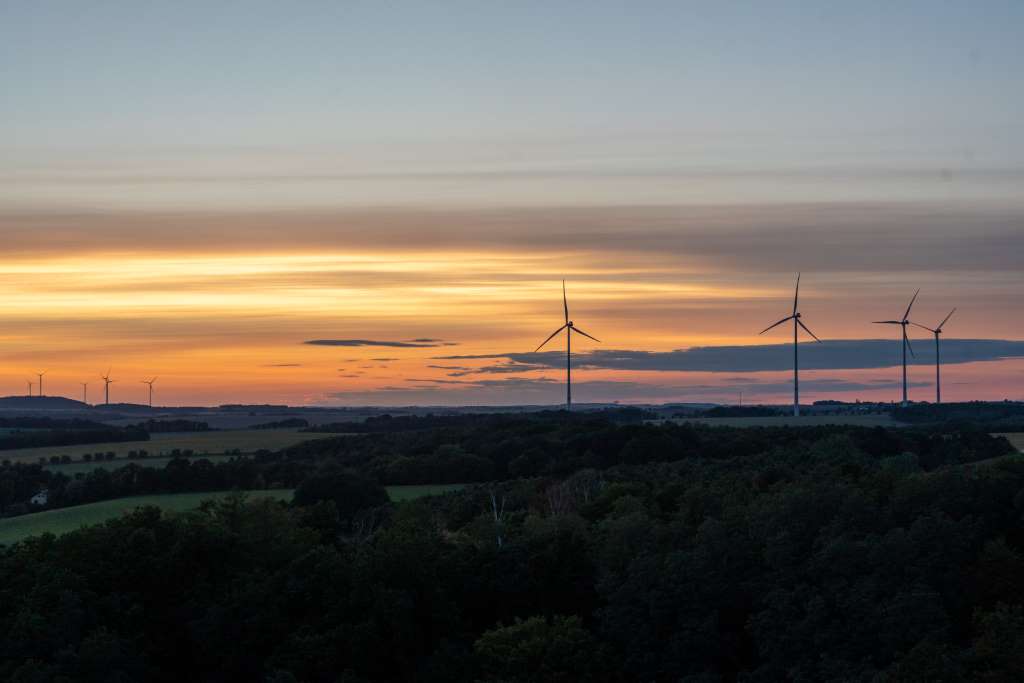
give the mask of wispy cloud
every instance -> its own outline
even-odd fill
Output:
[[[429,348],[442,346],[453,345],[453,342],[444,342],[440,340],[431,340],[423,339],[407,341],[395,341],[356,339],[317,339],[302,342],[303,344],[317,346],[344,347],[378,347],[401,348]]]
[[[464,368],[447,373],[451,377],[460,377],[479,374],[517,374],[550,369],[551,365],[540,363],[525,363],[514,361],[509,362],[483,366],[478,368]]]

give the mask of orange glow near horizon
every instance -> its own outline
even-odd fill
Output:
[[[148,388],[140,381],[156,375],[155,398],[159,404],[282,403],[304,405],[443,403],[560,403],[562,369],[492,367],[503,358],[440,360],[441,355],[485,356],[529,352],[561,323],[561,278],[567,279],[572,319],[603,343],[574,338],[574,349],[669,351],[693,346],[783,344],[791,339],[783,329],[759,337],[760,329],[789,313],[793,273],[726,264],[711,249],[699,254],[674,244],[637,244],[606,229],[586,239],[560,239],[550,245],[490,243],[492,232],[470,227],[432,243],[410,229],[397,230],[389,219],[361,216],[357,232],[297,226],[290,245],[287,221],[272,240],[253,240],[244,217],[225,223],[217,242],[190,249],[187,240],[176,244],[166,224],[138,222],[135,233],[123,232],[124,218],[110,218],[117,235],[138,235],[111,249],[101,224],[62,253],[44,232],[0,254],[0,315],[7,324],[0,336],[0,394],[24,394],[34,373],[46,370],[45,394],[81,398],[81,382],[90,382],[90,402],[102,397],[100,373],[112,368],[111,401],[144,402]],[[1014,280],[997,279],[983,287],[976,272],[959,273],[954,283],[943,273],[918,272],[915,276],[848,269],[805,274],[801,306],[808,324],[824,339],[889,338],[890,330],[870,326],[870,319],[894,316],[914,286],[930,287],[919,305],[923,316],[937,317],[954,295],[981,303],[958,314],[952,337],[1013,338],[1019,331],[1013,321],[988,318],[986,334],[959,333],[980,327],[992,307],[1013,296]],[[579,401],[736,401],[738,391],[723,377],[739,373],[638,371],[580,368],[575,372]],[[1016,362],[950,365],[946,393],[951,398],[1013,398]],[[765,388],[745,390],[746,401],[787,401],[788,372],[746,373]],[[807,399],[890,400],[896,392],[887,387],[835,395],[808,389]],[[878,379],[895,376],[891,369],[805,372],[804,378]],[[391,346],[313,346],[302,342],[318,339],[365,340],[398,344]],[[500,380],[552,380],[520,393]],[[552,238],[552,217],[539,217],[536,240]],[[914,382],[931,382],[928,368],[913,367]],[[922,387],[912,392],[924,399],[932,390]],[[615,386],[630,388],[617,396]]]

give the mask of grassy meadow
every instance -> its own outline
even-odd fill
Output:
[[[49,532],[59,535],[86,526],[101,523],[140,506],[155,505],[168,512],[179,512],[195,509],[205,500],[220,498],[230,495],[232,491],[160,494],[122,498],[65,508],[44,511],[0,520],[0,545],[10,544],[27,537]],[[461,489],[463,485],[418,485],[386,487],[389,496],[394,502],[399,502]],[[271,489],[246,492],[252,498],[270,498],[283,501],[291,501],[294,489]]]
[[[126,458],[130,451],[146,450],[151,458],[155,456],[169,456],[173,450],[192,450],[195,455],[209,455],[224,454],[237,449],[243,453],[250,453],[261,449],[278,450],[306,441],[329,436],[324,434],[307,433],[292,429],[276,430],[233,430],[202,432],[181,432],[153,434],[151,440],[18,449],[0,451],[0,458],[18,462],[36,462],[40,457],[48,459],[53,456],[59,457],[67,455],[78,462],[83,454],[114,452],[117,459]]]
[[[1017,432],[1015,433],[999,433],[994,436],[1000,436],[1005,437],[1015,448],[1024,453],[1024,433]]]

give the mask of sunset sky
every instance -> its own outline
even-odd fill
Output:
[[[157,375],[156,402],[169,405],[250,402],[304,405],[548,404],[564,399],[561,345],[529,353],[561,323],[561,279],[567,280],[571,317],[601,344],[577,337],[574,395],[581,402],[751,401],[786,401],[792,395],[788,331],[757,332],[789,313],[796,271],[801,270],[804,321],[828,344],[808,352],[803,399],[897,399],[898,330],[870,322],[899,316],[920,286],[914,319],[933,326],[952,309],[944,399],[1024,399],[1024,345],[991,342],[1024,340],[1024,49],[1024,5],[1018,2],[856,3],[810,9],[806,3],[480,3],[140,3],[3,2],[0,18],[0,395],[27,393],[26,380],[46,369],[46,394],[101,398],[100,374],[111,367],[113,401],[145,401],[144,379]],[[934,397],[930,335],[915,330],[911,398]]]

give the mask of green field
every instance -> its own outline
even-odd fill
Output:
[[[117,458],[125,458],[130,451],[146,450],[150,456],[168,455],[175,449],[183,450],[190,449],[197,455],[210,454],[222,454],[237,449],[244,453],[250,453],[260,449],[277,450],[313,439],[324,438],[330,435],[301,432],[292,429],[288,430],[236,430],[153,434],[150,441],[138,441],[20,449],[0,451],[0,458],[18,462],[36,462],[41,457],[48,459],[52,456],[68,455],[77,462],[84,453],[114,452]]]
[[[993,436],[1000,436],[1004,437],[1015,447],[1020,451],[1024,453],[1024,433],[1018,433],[998,433]]]
[[[84,526],[101,523],[142,505],[156,505],[169,512],[177,512],[195,509],[202,501],[231,495],[231,491],[167,494],[129,497],[46,511],[0,520],[0,545],[10,544],[29,536],[50,532],[58,535]],[[463,485],[419,485],[386,487],[392,501],[399,502],[460,489]],[[274,489],[247,492],[251,498],[271,498],[284,501],[291,501],[293,489]]]

